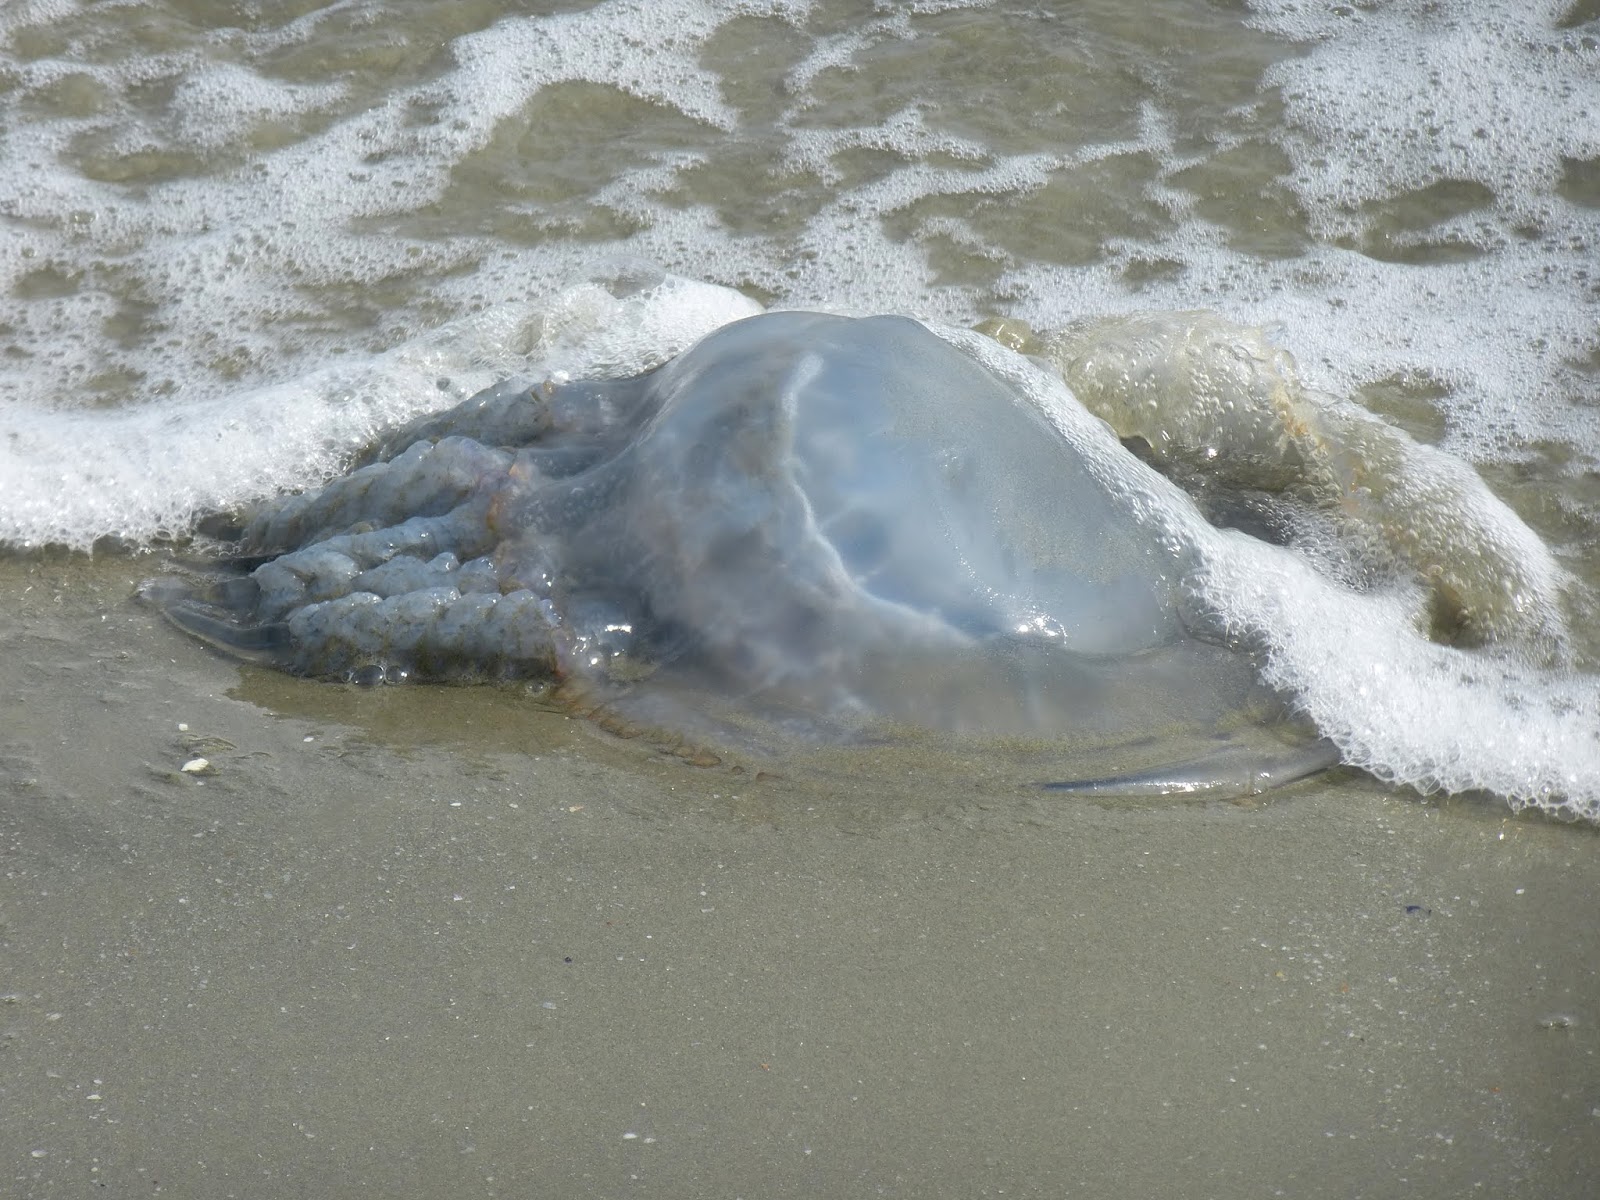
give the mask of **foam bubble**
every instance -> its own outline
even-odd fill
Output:
[[[731,289],[667,274],[647,263],[624,261],[597,272],[593,281],[562,292],[540,315],[538,336],[529,349],[544,370],[565,372],[575,377],[619,377],[638,374],[672,359],[717,327],[764,311],[760,304]]]
[[[1600,819],[1600,690],[1593,677],[1428,643],[1410,630],[1403,596],[1358,595],[1342,590],[1305,563],[1241,536],[1218,543],[1193,581],[1233,634],[1264,647],[1264,678],[1288,692],[1321,732],[1339,746],[1345,761],[1385,780],[1427,792],[1485,790],[1507,798],[1516,809],[1529,806],[1591,820]]]
[[[576,375],[635,374],[674,356],[718,326],[761,310],[759,305],[730,289],[673,278],[624,264],[555,297],[546,305],[508,305],[456,322],[386,353],[275,384],[184,406],[150,406],[105,412],[47,411],[18,417],[0,444],[0,544],[31,547],[51,544],[86,549],[103,536],[138,542],[184,535],[199,517],[322,481],[341,468],[350,454],[382,430],[456,401],[519,369],[567,370]]]
[[[1566,159],[1593,160],[1600,154],[1600,39],[1558,26],[1569,0],[1482,0],[1466,6],[1443,6],[1423,0],[1397,0],[1378,9],[1352,9],[1343,16],[1284,0],[1254,0],[1257,22],[1284,35],[1316,41],[1307,56],[1278,63],[1265,74],[1265,84],[1277,87],[1297,136],[1284,140],[1294,164],[1293,185],[1318,220],[1334,231],[1350,232],[1358,209],[1447,181],[1478,183],[1483,190],[1461,189],[1462,204],[1516,220],[1544,223]],[[1456,228],[1468,237],[1496,235],[1469,222]]]
[[[1031,395],[1084,456],[1085,463],[1169,537],[1176,557],[1188,563],[1194,607],[1221,635],[1257,649],[1266,681],[1279,688],[1339,747],[1346,761],[1391,782],[1429,792],[1493,791],[1513,803],[1591,820],[1600,819],[1600,680],[1565,667],[1542,665],[1523,656],[1517,643],[1475,652],[1432,643],[1417,631],[1415,592],[1406,588],[1354,589],[1320,572],[1314,563],[1294,551],[1207,524],[1184,494],[1124,453],[1108,429],[1083,409],[1058,378],[992,343],[986,347],[965,333],[941,330]]]
[[[438,237],[419,227],[418,214],[448,202],[460,165],[541,94],[575,81],[598,85],[699,123],[712,141],[734,130],[738,114],[721,98],[721,79],[697,61],[707,41],[735,17],[795,22],[810,8],[800,1],[608,0],[584,11],[509,16],[451,39],[442,70],[430,69],[434,21],[416,16],[379,24],[337,4],[275,27],[223,28],[207,39],[160,11],[140,34],[116,43],[118,22],[94,23],[48,5],[8,6],[0,48],[16,86],[0,98],[9,136],[0,151],[0,209],[29,229],[29,238],[0,246],[0,289],[20,299],[6,339],[26,351],[7,367],[18,396],[59,409],[111,400],[199,399],[295,374],[332,355],[378,351],[465,311],[563,287],[593,262],[594,243],[560,237],[518,253],[463,220]],[[712,252],[723,235],[713,221],[670,218],[652,196],[699,158],[691,154],[621,169],[591,200],[623,214],[644,232],[633,252],[678,262]],[[343,55],[351,69],[310,81],[296,77],[338,64]],[[326,42],[327,66],[307,57]]]
[[[308,114],[330,110],[347,96],[347,86],[335,82],[318,85],[297,85],[269,79],[235,62],[192,68],[176,83],[171,102],[172,118],[177,136],[194,147],[219,150],[273,122],[299,121]]]

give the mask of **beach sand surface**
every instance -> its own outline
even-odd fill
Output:
[[[540,705],[524,688],[352,687],[290,678],[228,660],[175,632],[131,597],[157,557],[0,559],[0,1193],[16,1197],[664,1196],[1581,1197],[1600,1175],[1599,847],[1594,829],[1513,814],[1493,797],[1424,798],[1341,772],[1250,802],[1084,802],[973,774],[901,785],[868,754],[829,771],[703,766]]]

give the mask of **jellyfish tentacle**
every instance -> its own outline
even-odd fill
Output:
[[[484,530],[488,499],[479,498],[438,517],[414,517],[392,527],[338,535],[287,553],[256,568],[250,575],[258,590],[251,606],[262,621],[280,620],[299,605],[335,599],[352,592],[378,590],[387,594],[397,591],[401,571],[433,576],[425,586],[441,585],[451,572],[438,558],[445,551],[458,561],[463,554],[473,561],[492,548]],[[388,567],[387,577],[378,569]]]
[[[1186,795],[1211,799],[1232,799],[1256,795],[1309,777],[1339,765],[1341,754],[1336,744],[1320,737],[1298,746],[1271,747],[1218,745],[1212,754],[1164,768],[1120,776],[1092,779],[1047,781],[1039,785],[1045,790],[1083,796],[1127,797]]]
[[[428,413],[386,434],[357,458],[355,465],[360,467],[392,460],[419,442],[438,442],[450,436],[462,436],[487,446],[507,446],[525,444],[541,437],[552,426],[548,402],[523,379],[514,377],[503,381],[442,412]]]
[[[529,536],[570,535],[605,512],[628,485],[635,470],[634,457],[627,449],[572,476],[550,479],[541,470],[541,458],[537,451],[518,451],[507,475],[511,482],[494,497],[488,519],[489,526],[502,541]]]
[[[431,587],[386,597],[362,591],[300,607],[285,621],[291,649],[287,665],[297,673],[378,682],[415,676],[435,680],[514,678],[553,678],[558,674],[557,623],[547,602],[524,589],[505,594],[477,592],[464,595],[452,587]]]
[[[628,436],[640,418],[648,375],[614,380],[559,381],[551,378],[533,387],[518,377],[505,380],[445,411],[426,414],[389,433],[356,459],[359,466],[391,460],[419,441],[436,442],[452,436],[466,437],[485,446],[508,448],[541,445],[553,456],[565,454],[592,460],[607,454],[607,444]]]
[[[409,518],[439,516],[455,511],[476,494],[499,485],[504,480],[514,456],[465,437],[451,436],[437,442],[419,441],[391,460],[369,464],[312,492],[307,492],[259,512],[246,526],[240,541],[245,554],[292,550],[346,531],[399,526]]]

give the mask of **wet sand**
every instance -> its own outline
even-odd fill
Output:
[[[539,707],[515,688],[353,688],[295,680],[232,663],[183,638],[129,598],[155,560],[0,562],[0,1192],[19,1197],[621,1196],[1582,1197],[1600,1176],[1599,840],[1595,830],[1513,815],[1492,797],[1429,801],[1356,776],[1328,776],[1252,803],[1084,803],[978,777],[910,789],[876,777],[694,766]]]

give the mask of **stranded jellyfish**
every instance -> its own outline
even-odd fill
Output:
[[[1041,781],[1110,791],[1253,790],[1330,765],[1335,753],[1292,720],[1281,698],[1259,682],[1250,651],[1217,635],[1185,589],[1186,554],[1139,475],[1165,485],[1108,436],[1090,446],[980,358],[909,318],[764,313],[723,327],[665,365],[635,378],[501,385],[392,433],[367,451],[364,464],[320,489],[271,503],[243,520],[234,557],[199,574],[154,582],[146,593],[177,625],[216,646],[305,675],[360,681],[549,680],[555,698],[637,728],[751,748],[925,744],[931,751],[1010,755]]]

